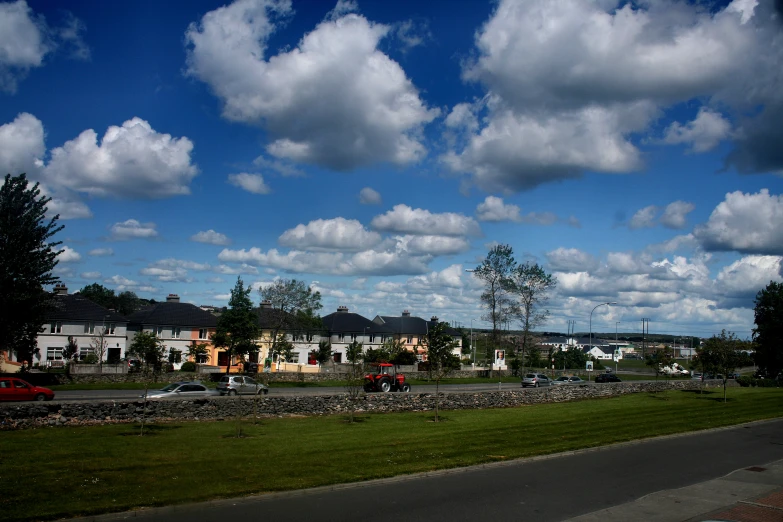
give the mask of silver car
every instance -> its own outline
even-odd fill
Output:
[[[529,373],[524,375],[521,382],[522,387],[530,387],[551,386],[552,382],[546,375],[538,373]]]
[[[215,392],[209,389],[200,382],[180,382],[170,384],[159,390],[149,390],[146,395],[148,399],[171,398],[185,399],[203,397],[215,395]],[[143,394],[139,397],[144,398]]]
[[[217,392],[221,395],[249,395],[268,394],[269,390],[267,386],[262,383],[260,383],[249,377],[243,376],[223,376],[217,386]]]

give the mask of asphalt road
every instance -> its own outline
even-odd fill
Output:
[[[475,520],[563,520],[627,502],[657,491],[683,487],[719,477],[740,468],[765,464],[783,458],[783,419],[732,428],[625,444],[573,454],[434,473],[429,476],[413,476],[334,488],[327,488],[179,506],[80,519],[108,521],[134,518],[148,522],[180,521],[195,522],[234,520],[336,521],[369,520],[376,522],[426,522]],[[604,429],[611,429],[613,421],[608,418]],[[602,423],[596,423],[596,429],[603,429]]]

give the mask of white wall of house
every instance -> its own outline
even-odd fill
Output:
[[[39,353],[34,362],[44,365],[51,360],[53,366],[60,366],[62,362],[62,350],[67,344],[69,335],[75,339],[82,355],[87,353],[93,340],[104,327],[108,330],[105,339],[107,346],[107,350],[103,357],[104,361],[108,359],[110,353],[109,349],[119,350],[119,357],[124,358],[126,354],[127,340],[127,323],[111,323],[76,321],[53,321],[44,325],[44,331],[38,335],[37,340]]]
[[[613,359],[612,353],[606,353],[602,350],[594,346],[588,353],[597,359],[602,360],[609,360]]]
[[[143,325],[143,331],[149,333],[156,333],[163,342],[166,348],[164,359],[168,361],[168,357],[172,350],[176,350],[180,352],[181,356],[179,362],[174,362],[174,370],[180,370],[182,363],[187,361],[187,352],[192,340],[208,342],[208,328],[200,327],[180,327],[169,325]],[[136,334],[139,332],[138,325],[134,325],[128,329],[128,346],[130,347]],[[201,337],[203,331],[204,337]]]

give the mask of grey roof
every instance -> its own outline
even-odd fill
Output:
[[[203,310],[197,306],[189,303],[171,302],[158,303],[134,313],[127,318],[129,323],[148,325],[164,325],[214,328],[217,324],[217,318],[209,312]]]
[[[378,324],[358,314],[345,311],[338,311],[322,317],[322,322],[327,331],[331,333],[357,333],[380,334],[392,334],[394,332],[384,325]]]
[[[413,316],[379,316],[375,316],[374,322],[385,326],[391,331],[398,334],[411,334],[419,336],[425,336],[429,329],[435,326],[437,322],[425,320],[419,317]],[[462,334],[457,330],[447,326],[445,333],[454,337],[458,337]]]
[[[557,336],[553,337],[549,337],[544,340],[543,343],[556,344],[567,344],[569,338],[561,336]]]
[[[78,294],[57,294],[53,296],[54,302],[54,310],[47,314],[47,320],[68,321],[103,322],[103,321],[118,322],[128,322],[127,318],[116,312],[110,310]]]

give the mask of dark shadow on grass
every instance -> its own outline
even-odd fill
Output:
[[[182,428],[181,426],[175,425],[161,425],[152,424],[144,426],[144,436],[153,436],[158,434],[162,434],[169,431]],[[120,436],[139,436],[141,426],[138,424],[132,426],[132,431],[124,431],[117,434]]]
[[[679,390],[680,392],[687,393],[693,393],[699,395],[709,395],[713,394],[718,393],[717,391],[713,390],[700,390],[697,389],[693,390]],[[722,389],[721,392],[722,394]]]
[[[701,399],[722,403],[724,403],[724,399],[721,395],[717,397],[704,397]],[[726,403],[730,402],[734,402],[736,400],[735,398],[727,397],[725,400]]]
[[[352,422],[350,417],[342,417],[341,420],[342,423],[350,424],[357,423],[362,423],[368,421],[370,418],[370,416],[364,416],[354,415],[353,420]]]

